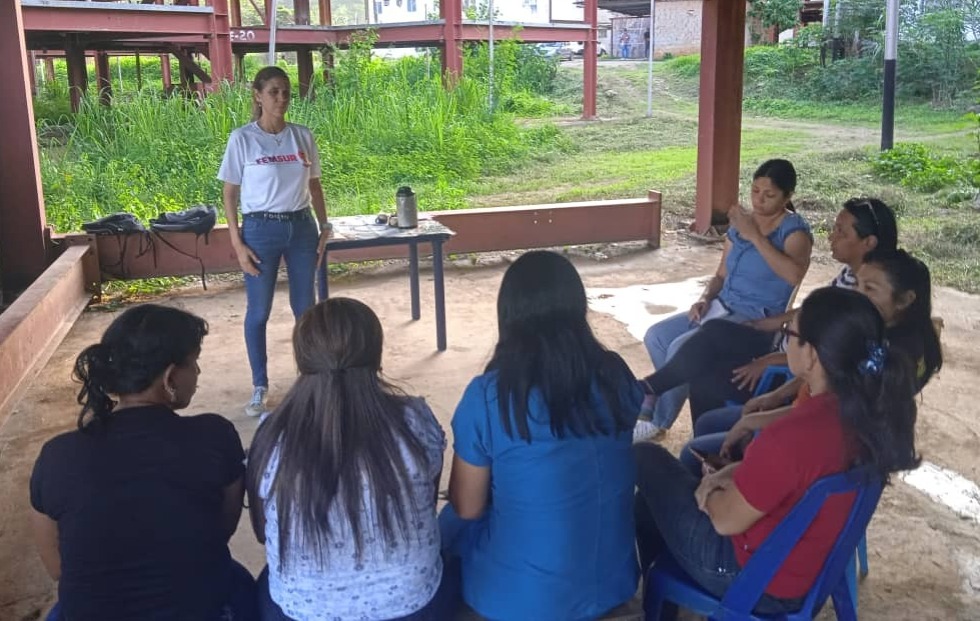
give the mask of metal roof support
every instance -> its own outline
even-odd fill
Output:
[[[43,272],[47,265],[47,246],[49,241],[38,161],[39,157],[34,127],[34,118],[30,88],[28,60],[20,2],[0,2],[0,57],[5,59],[0,65],[0,82],[3,86],[4,93],[0,100],[0,133],[4,138],[0,143],[0,211],[0,283],[3,290],[18,291],[24,289]]]
[[[703,5],[701,55],[695,223],[693,228],[699,233],[704,233],[714,223],[727,221],[727,210],[738,201],[741,123],[746,15],[746,3],[727,0],[706,0]]]

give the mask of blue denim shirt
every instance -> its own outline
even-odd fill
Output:
[[[726,261],[726,278],[718,298],[732,312],[753,319],[765,317],[784,312],[795,285],[784,280],[775,273],[752,243],[739,235],[733,227],[729,227],[727,234],[732,246]],[[795,231],[803,231],[812,240],[810,226],[803,217],[794,212],[786,214],[776,229],[767,236],[771,244],[780,251],[784,250],[786,239]]]

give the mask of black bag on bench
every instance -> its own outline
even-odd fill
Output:
[[[216,224],[217,216],[217,210],[214,206],[206,205],[197,205],[183,211],[162,213],[156,218],[150,220],[150,230],[166,245],[179,254],[195,259],[200,263],[202,284],[207,291],[205,266],[198,252],[198,242],[201,236],[205,236],[205,245],[209,243],[208,235]],[[193,254],[183,251],[165,238],[163,234],[169,232],[191,232],[195,234],[195,249]]]

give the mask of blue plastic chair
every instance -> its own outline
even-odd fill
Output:
[[[720,600],[703,589],[691,578],[665,553],[652,565],[645,582],[644,608],[646,621],[658,621],[664,602],[669,601],[716,621],[810,621],[821,609],[829,596],[833,601],[838,621],[857,621],[855,594],[850,590],[848,573],[853,574],[855,550],[876,508],[882,493],[882,481],[867,468],[858,468],[849,472],[823,478],[814,483],[799,502],[756,551]],[[829,496],[855,491],[854,504],[842,531],[830,552],[819,575],[799,611],[780,615],[762,615],[751,612],[783,562],[810,525]]]

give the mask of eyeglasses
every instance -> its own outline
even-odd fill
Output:
[[[784,339],[791,337],[801,338],[800,333],[794,330],[790,327],[790,322],[784,322],[780,328],[780,333]]]

